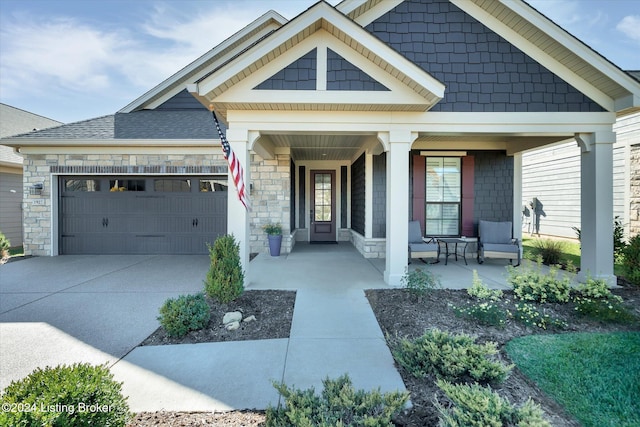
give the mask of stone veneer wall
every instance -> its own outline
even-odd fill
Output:
[[[27,154],[24,159],[24,207],[23,211],[24,225],[24,249],[26,255],[51,256],[52,220],[55,216],[52,211],[52,188],[58,185],[56,176],[72,173],[75,168],[87,175],[108,175],[116,173],[131,175],[148,175],[152,169],[159,172],[169,169],[171,174],[182,174],[195,173],[199,170],[205,170],[212,174],[227,170],[227,164],[221,154],[194,155],[182,154],[150,155],[144,154],[127,155],[118,154]],[[35,183],[44,183],[44,190],[41,195],[31,195],[29,188]]]
[[[251,219],[250,252],[255,253],[269,253],[268,237],[261,227],[268,223],[278,223],[282,224],[283,237],[281,249],[281,253],[289,253],[295,244],[295,238],[291,233],[290,227],[291,205],[290,187],[291,183],[290,174],[291,176],[290,154],[278,154],[275,159],[269,160],[262,159],[259,155],[253,153],[251,164],[251,181],[253,185],[253,190],[250,194],[252,210],[250,215]]]
[[[385,258],[386,250],[386,238],[377,238],[367,239],[359,233],[351,229],[351,238],[350,240],[354,247],[362,254],[364,258]]]
[[[631,146],[630,165],[631,174],[630,179],[630,193],[629,216],[629,233],[630,237],[640,234],[640,145]]]

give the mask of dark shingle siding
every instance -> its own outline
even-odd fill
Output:
[[[180,92],[159,106],[158,105],[157,110],[182,110],[187,109],[206,110],[206,107],[203,105],[193,96],[185,89]]]
[[[513,215],[513,186],[514,166],[513,157],[507,156],[501,151],[479,151],[469,153],[475,157],[474,170],[474,222],[477,226],[479,219],[497,221],[512,221]]]
[[[377,238],[382,238],[386,237],[386,153],[379,155],[373,156],[373,176],[372,225],[372,237]]]
[[[309,52],[254,88],[257,90],[316,90],[317,49],[314,49]]]
[[[480,112],[552,112],[569,111],[573,112],[604,111],[601,107],[485,26],[446,0],[407,0],[366,27],[366,29],[446,85],[445,97],[431,111]]]
[[[327,49],[327,90],[358,91],[388,91],[389,89],[383,85],[330,49]]]
[[[363,153],[351,166],[351,228],[357,232],[364,236],[365,232],[365,156]]]

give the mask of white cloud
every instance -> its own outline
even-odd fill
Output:
[[[43,88],[50,84],[61,85],[72,90],[78,90],[90,88],[103,89],[109,86],[110,79],[109,74],[119,51],[128,48],[130,43],[125,34],[116,32],[106,33],[77,22],[70,18],[56,18],[46,21],[36,19],[5,22],[0,33],[2,53],[2,75],[12,77],[2,85],[2,90],[27,90],[32,86]]]
[[[616,29],[623,33],[628,37],[633,40],[640,42],[640,15],[630,15],[626,16],[617,24]]]

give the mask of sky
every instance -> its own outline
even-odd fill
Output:
[[[113,114],[272,8],[289,20],[314,4],[316,0],[0,0],[0,102],[52,119],[66,123]],[[618,66],[626,70],[640,70],[640,0],[528,0],[531,5]],[[331,4],[336,5],[340,0],[328,0]]]

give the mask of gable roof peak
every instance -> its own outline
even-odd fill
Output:
[[[270,10],[195,60],[118,111],[120,113],[126,113],[146,108],[154,108],[160,104],[184,89],[186,81],[195,81],[203,76],[202,70],[208,70],[211,64],[220,64],[229,57],[246,48],[267,34],[286,24],[288,20],[274,10]]]

